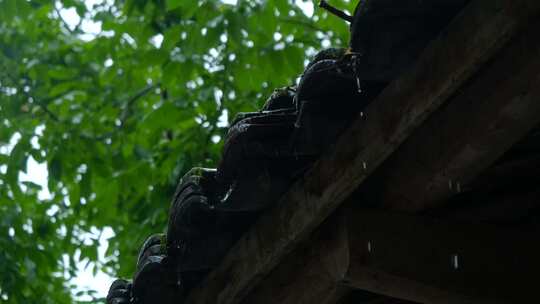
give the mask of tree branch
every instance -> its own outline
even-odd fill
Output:
[[[124,108],[119,118],[121,123],[120,126],[123,126],[129,115],[132,107],[135,102],[149,93],[153,90],[161,85],[158,81],[158,83],[149,85],[144,88],[128,99]]]
[[[287,17],[277,17],[277,20],[280,21],[287,23],[299,25],[316,31],[323,31],[322,29],[316,26],[311,23],[304,21]]]
[[[58,16],[61,21],[66,29],[71,33],[73,34],[76,32],[70,28],[68,23],[67,22],[62,16],[59,9],[55,6],[57,5],[53,5],[54,7],[54,9]],[[81,19],[82,21],[82,16]]]

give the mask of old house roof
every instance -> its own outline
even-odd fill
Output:
[[[515,303],[535,296],[535,276],[540,268],[538,259],[540,248],[527,215],[538,206],[540,191],[531,181],[539,177],[540,161],[539,127],[540,121],[540,2],[535,0],[477,0],[471,2],[427,48],[411,70],[392,82],[341,136],[336,145],[318,160],[310,170],[288,190],[275,207],[264,215],[237,243],[222,262],[189,297],[187,303],[198,304],[267,303],[354,303],[360,298],[374,301],[365,303],[400,303],[404,300],[434,303]]]

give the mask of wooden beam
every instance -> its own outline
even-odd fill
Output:
[[[281,304],[336,303],[405,303],[409,301],[424,303],[527,303],[535,297],[536,276],[540,269],[540,243],[535,241],[539,226],[506,225],[502,226],[400,214],[379,210],[359,208],[357,202],[351,202],[323,224],[301,253],[290,256],[244,299],[243,303]],[[352,295],[348,295],[355,288],[363,291]]]
[[[534,153],[538,154],[540,151],[540,126],[537,126],[526,138],[514,146],[513,149],[515,153],[520,153],[524,154],[528,153],[530,154]]]
[[[448,198],[467,189],[469,183],[485,170],[540,123],[540,48],[540,42],[537,38],[540,34],[540,22],[535,22],[516,38],[468,83],[443,107],[431,116],[421,128],[410,138],[404,144],[385,165],[385,172],[378,179],[384,186],[379,190],[382,194],[382,205],[387,208],[411,211],[423,210],[441,204]]]
[[[343,211],[334,214],[318,228],[310,239],[292,254],[286,257],[241,303],[248,304],[252,303],[263,304],[342,304],[355,303],[378,304],[395,304],[410,303],[407,301],[401,301],[385,296],[357,290],[342,284],[350,264],[349,249],[349,239],[346,223],[347,219]]]
[[[525,221],[529,219],[537,213],[540,207],[540,191],[537,186],[535,190],[521,191],[513,193],[497,193],[486,195],[473,195],[462,197],[453,201],[454,205],[446,206],[432,210],[425,214],[441,218],[448,218],[467,221],[491,223],[496,224],[513,224]],[[537,175],[535,182],[539,180]]]
[[[364,303],[369,304],[401,304],[410,302],[390,298],[386,295],[376,295],[370,296],[363,292],[357,292],[350,286],[341,285],[349,262],[348,240],[343,237],[347,234],[343,226],[343,210],[338,214],[334,214],[318,228],[314,235],[302,248],[287,256],[282,263],[263,280],[245,299],[242,303],[277,304],[308,304],[312,303],[331,304],[337,303],[342,304]],[[502,229],[516,225],[519,221],[535,215],[532,211],[540,207],[540,191],[536,190],[529,193],[518,193],[511,196],[494,197],[490,198],[475,196],[476,201],[461,202],[459,207],[450,209],[446,208],[431,213],[447,222],[482,223],[503,223]],[[354,217],[356,222],[363,219]],[[347,205],[359,203],[351,201]],[[444,292],[439,289],[439,294]]]
[[[348,250],[345,246],[347,242],[343,215],[334,215],[319,228],[310,239],[292,254],[288,256],[244,299],[242,303],[273,304],[310,304],[314,303],[327,304],[335,304],[350,292],[350,288],[337,284],[346,270],[348,258]]]
[[[375,294],[364,291],[358,290],[351,290],[348,294],[341,299],[337,304],[414,304],[417,302],[413,302],[389,297]]]
[[[377,211],[359,210],[350,217],[348,225],[349,267],[341,283],[348,286],[394,297],[424,303],[524,303],[533,302],[537,297],[537,276],[540,269],[540,245],[537,241],[538,227],[511,228],[474,224],[463,222],[450,222],[408,215],[386,214]]]
[[[238,303],[293,249],[303,240],[333,211],[433,112],[438,108],[487,61],[531,18],[536,16],[540,9],[540,2],[533,0],[479,0],[471,3],[442,36],[429,46],[411,71],[393,83],[380,95],[339,139],[335,149],[324,155],[304,177],[292,186],[273,210],[264,215],[254,226],[234,247],[225,258],[220,266],[197,288],[190,294],[187,303]]]
[[[506,160],[491,167],[478,176],[470,185],[470,189],[476,192],[480,191],[485,192],[490,192],[502,188],[508,191],[512,191],[521,190],[523,193],[523,188],[529,186],[529,188],[536,188],[536,182],[540,176],[540,151],[532,156],[528,156],[515,159]],[[534,182],[534,186],[526,185]],[[540,137],[538,140],[540,145]]]

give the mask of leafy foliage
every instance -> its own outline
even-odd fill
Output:
[[[75,265],[80,261],[114,276],[129,277],[132,272],[137,249],[147,235],[164,230],[169,200],[179,177],[193,166],[216,166],[228,118],[239,111],[252,111],[260,106],[274,88],[293,84],[306,63],[306,56],[314,54],[323,45],[346,46],[348,28],[343,22],[319,10],[310,18],[293,2],[284,0],[239,1],[234,5],[219,1],[151,0],[84,1],[80,0],[0,0],[0,249],[0,302],[19,303],[73,303],[69,279],[76,275]],[[38,198],[44,190],[38,185],[21,179],[30,158],[39,163],[47,163],[49,196]],[[105,260],[100,260],[97,253],[99,233],[110,226],[116,234],[110,241]],[[335,5],[352,10],[355,3],[332,1]]]

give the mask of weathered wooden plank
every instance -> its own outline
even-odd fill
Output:
[[[529,219],[540,206],[540,190],[538,186],[540,179],[540,155],[526,158],[503,162],[489,169],[477,178],[471,185],[471,190],[454,197],[446,203],[443,207],[430,210],[427,214],[439,217],[457,219],[469,221],[478,221],[502,224],[507,223],[514,223]]]
[[[346,208],[359,202],[350,201],[347,205],[340,208],[338,214],[334,214],[317,229],[312,238],[298,250],[287,256],[241,303],[276,304],[308,304],[312,303],[331,304],[338,303],[342,304],[351,303],[403,303],[382,295],[370,297],[362,297],[361,302],[358,296],[349,296],[352,287],[343,285],[350,263],[349,240],[347,234],[353,233],[345,228],[346,223],[343,219],[343,214],[348,212]],[[531,211],[540,208],[540,191],[536,190],[530,193],[518,193],[510,196],[494,197],[476,197],[477,202],[460,203],[461,207],[452,209],[445,208],[440,212],[433,213],[447,221],[471,223],[505,223],[502,227],[514,225],[522,219],[532,215]],[[456,298],[442,288],[426,287],[423,292],[430,294],[435,294],[434,288],[439,296],[449,294],[450,300]],[[409,279],[404,283],[396,278],[390,277],[390,282],[398,282],[418,294],[422,292],[416,284],[412,287],[408,286]],[[389,223],[383,217],[381,225],[394,225],[389,217]],[[352,216],[355,222],[361,221],[366,215],[356,217]],[[385,289],[380,289],[373,287],[372,292],[386,292]],[[403,252],[396,252],[396,259],[402,259]],[[367,268],[366,275],[374,272],[378,277],[379,273]],[[391,295],[398,296],[403,294],[391,290]],[[384,273],[379,280],[384,281]],[[418,254],[411,250],[410,255]],[[472,224],[465,224],[465,229]],[[414,297],[407,298],[419,300]],[[520,256],[518,251],[515,256]]]
[[[535,242],[538,227],[511,225],[501,226],[449,219],[440,219],[392,213],[381,210],[359,208],[354,201],[340,209],[341,215],[334,214],[320,228],[310,243],[310,250],[291,256],[265,279],[243,302],[268,304],[289,303],[375,303],[403,303],[394,298],[423,303],[515,303],[531,300],[535,295],[536,276],[540,268],[540,260],[536,259],[540,251],[540,243]],[[348,288],[357,288],[371,293],[360,292],[360,296],[347,297]]]
[[[536,210],[540,209],[540,191],[536,184],[535,189],[520,189],[522,191],[501,193],[491,193],[488,195],[479,194],[462,196],[452,200],[451,205],[431,210],[426,215],[435,216],[441,218],[450,218],[459,220],[500,224],[511,224],[521,222],[531,218]],[[540,181],[540,175],[533,181],[537,183]]]
[[[525,139],[514,146],[513,149],[515,153],[530,153],[528,154],[536,153],[536,154],[540,153],[540,126],[537,126]]]
[[[537,276],[540,269],[540,244],[537,240],[538,227],[525,227],[513,228],[463,222],[449,222],[415,216],[382,213],[378,211],[358,210],[348,223],[349,248],[350,264],[344,279],[343,283],[349,286],[402,299],[425,303],[524,303],[533,302],[536,297]]]
[[[365,111],[366,115],[358,118],[339,140],[334,149],[320,159],[309,172],[289,190],[275,208],[261,218],[254,226],[235,246],[215,271],[211,273],[205,282],[191,293],[187,303],[237,303],[301,241],[306,239],[312,231],[394,151],[432,112],[438,108],[496,52],[532,17],[536,16],[540,7],[540,2],[532,0],[479,0],[473,2],[450,26],[447,32],[428,47],[415,67],[408,73],[390,85]]]
[[[242,303],[275,304],[310,304],[314,303],[327,304],[333,304],[349,293],[350,288],[336,284],[340,281],[347,266],[348,256],[347,242],[343,216],[335,214],[321,225],[310,239],[292,254],[288,256],[272,271],[270,275],[245,298]]]
[[[317,229],[312,237],[301,248],[285,258],[270,274],[241,302],[245,304],[255,303],[260,304],[333,304],[338,303],[342,304],[355,303],[378,304],[399,304],[410,303],[406,301],[399,301],[388,297],[367,292],[360,292],[342,284],[344,278],[350,263],[347,225],[347,221],[343,211],[334,214]]]
[[[425,209],[444,202],[449,197],[466,189],[469,183],[540,123],[540,104],[537,100],[540,96],[540,42],[537,38],[540,34],[540,23],[536,22],[512,41],[504,50],[453,97],[447,105],[432,115],[420,129],[410,138],[404,144],[385,165],[385,173],[380,178],[380,182],[385,185],[380,190],[383,196],[381,204],[388,208],[412,211]]]
[[[528,183],[535,182],[540,176],[540,153],[528,156],[506,160],[491,167],[477,177],[475,179],[470,185],[466,186],[474,191],[484,191],[482,192],[492,191],[498,188],[503,188],[510,191],[525,187]]]

